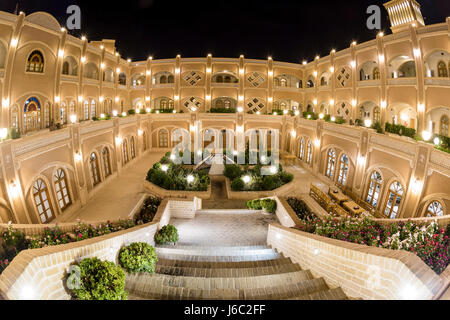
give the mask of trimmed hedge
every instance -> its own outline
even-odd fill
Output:
[[[128,246],[122,247],[119,253],[119,263],[127,272],[132,274],[140,272],[151,273],[155,273],[155,265],[158,260],[155,249],[154,247],[144,242],[139,242],[135,243],[132,243]]]
[[[270,213],[275,213],[277,206],[277,204],[275,200],[267,198],[268,199],[259,199],[247,201],[246,204],[247,208],[255,210],[262,210],[262,209]]]
[[[78,265],[73,267],[67,281],[69,288],[75,297],[80,300],[127,300],[128,294],[125,290],[125,273],[120,267],[109,261],[102,261],[95,257],[83,259]]]
[[[157,244],[161,244],[162,245],[166,244],[171,243],[175,244],[178,241],[179,237],[178,232],[175,226],[171,225],[167,225],[165,226],[164,226],[155,234],[154,239]]]

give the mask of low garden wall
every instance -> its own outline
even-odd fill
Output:
[[[227,178],[225,179],[226,189],[228,199],[247,200],[252,199],[256,199],[268,197],[273,197],[277,195],[288,194],[293,192],[295,186],[294,181],[292,181],[284,185],[279,188],[269,191],[231,191],[231,185],[230,180]]]
[[[156,185],[148,181],[144,181],[143,185],[145,190],[160,197],[178,198],[189,199],[194,199],[194,197],[205,199],[210,199],[211,195],[211,185],[209,185],[207,191],[193,191],[171,190],[167,190]]]
[[[162,226],[168,224],[171,217],[178,216],[181,207],[193,207],[193,202],[170,199],[163,199],[152,222],[144,225],[138,226],[125,230],[86,240],[61,245],[21,251],[0,276],[0,296],[6,299],[19,300],[29,299],[38,300],[48,300],[71,299],[70,295],[66,288],[66,280],[69,269],[72,264],[89,257],[97,257],[102,260],[107,260],[117,263],[117,258],[120,248],[133,242],[146,242],[154,246],[154,235]]]
[[[392,250],[355,244],[308,233],[282,226],[278,224],[271,224],[268,229],[267,244],[300,265],[304,269],[309,269],[315,277],[323,277],[330,286],[341,287],[348,296],[366,299],[394,300],[403,299],[423,299],[427,300],[437,298],[449,287],[448,279],[438,275],[418,257],[412,253],[401,250]]]
[[[432,217],[426,217],[410,218],[390,219],[384,219],[374,218],[375,221],[381,224],[389,224],[398,222],[402,221],[406,222],[406,221],[410,220],[417,223],[423,222],[430,223],[434,221],[436,221],[440,227],[444,227],[448,225],[450,222],[450,215],[444,215],[446,216]]]

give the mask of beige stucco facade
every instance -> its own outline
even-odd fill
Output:
[[[36,181],[43,181],[52,215],[45,218],[45,222],[79,209],[108,183],[146,152],[171,149],[175,144],[170,137],[174,129],[184,129],[193,136],[199,122],[203,129],[228,130],[240,136],[252,129],[280,130],[280,148],[297,156],[301,164],[330,184],[338,181],[340,160],[344,154],[349,158],[346,186],[362,197],[367,197],[372,172],[377,171],[382,177],[377,208],[383,212],[392,183],[399,182],[403,191],[396,218],[425,216],[430,202],[439,201],[446,215],[450,204],[450,156],[428,144],[401,137],[375,133],[372,129],[303,119],[302,111],[312,111],[346,119],[347,123],[356,119],[395,123],[448,136],[448,120],[450,116],[450,18],[439,24],[424,26],[419,22],[393,27],[393,35],[379,34],[375,39],[361,44],[353,43],[346,49],[300,64],[244,58],[217,58],[210,55],[203,58],[148,59],[144,61],[125,60],[116,50],[113,40],[92,41],[76,38],[68,34],[51,15],[43,12],[15,15],[0,11],[0,94],[1,98],[0,129],[16,129],[22,134],[22,138],[0,142],[0,222],[43,223],[33,195]],[[61,173],[63,169],[69,201],[60,202],[55,176]],[[129,109],[173,110],[174,113],[152,113],[116,117]],[[335,171],[331,178],[327,175],[328,155],[331,149],[336,153]],[[211,108],[236,108],[236,113],[226,114],[210,113]],[[294,114],[273,115],[274,110],[293,110]],[[111,115],[111,120],[94,121],[90,118]],[[61,130],[50,131],[51,124],[61,124]],[[311,149],[311,159],[307,159],[308,141]]]

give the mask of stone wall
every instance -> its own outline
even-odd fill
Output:
[[[211,185],[209,185],[207,191],[193,191],[171,190],[167,190],[160,187],[148,181],[144,181],[143,185],[146,191],[152,194],[162,197],[176,198],[191,199],[191,201],[194,197],[198,197],[204,199],[210,199],[211,195]]]
[[[323,277],[330,286],[341,287],[348,296],[366,299],[394,300],[403,299],[429,299],[438,298],[448,287],[448,279],[438,275],[431,269],[417,256],[409,252],[398,250],[391,250],[361,245],[328,238],[273,224],[269,226],[267,243],[279,252],[290,258],[304,269],[309,269],[315,277]]]
[[[57,246],[53,246],[37,249],[25,250],[19,253],[0,276],[0,295],[6,299],[17,300],[31,299],[36,300],[50,300],[70,299],[70,295],[66,288],[66,279],[68,270],[73,263],[89,257],[97,257],[103,260],[107,260],[117,263],[118,252],[122,246],[135,242],[146,242],[154,246],[154,234],[164,225],[169,223],[172,215],[177,215],[177,211],[182,207],[189,209],[189,203],[193,208],[193,202],[164,199],[159,208],[153,222],[133,228],[86,240]],[[177,209],[173,214],[171,210],[172,206]]]
[[[295,186],[294,181],[288,183],[274,190],[268,191],[231,191],[231,182],[227,177],[225,180],[226,188],[228,199],[244,200],[253,199],[257,199],[267,197],[273,197],[277,195],[279,196],[293,193],[294,188]]]

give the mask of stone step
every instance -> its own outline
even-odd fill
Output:
[[[187,254],[162,253],[157,253],[158,258],[172,260],[182,260],[192,262],[240,262],[255,261],[272,260],[277,259],[283,256],[274,252],[270,252],[262,254],[254,255],[250,254],[238,255],[194,255],[186,253]]]
[[[216,268],[212,269],[206,268],[198,268],[178,267],[158,265],[157,264],[155,272],[159,274],[178,276],[200,277],[213,278],[244,277],[261,276],[294,272],[297,271],[301,271],[300,265],[294,264],[285,264],[278,266],[272,266],[252,268]]]
[[[130,294],[130,299],[159,299],[180,300],[178,299],[199,300],[203,299],[214,300],[242,299],[251,300],[284,299],[303,297],[305,299],[313,299],[312,295],[329,289],[325,282],[322,278],[314,279],[308,271],[303,271],[294,276],[290,275],[291,279],[282,275],[267,277],[266,281],[261,281],[260,277],[243,278],[241,282],[245,286],[237,288],[232,285],[238,284],[232,279],[219,279],[210,278],[203,281],[204,285],[209,279],[214,285],[218,280],[222,280],[222,288],[208,287],[210,288],[200,288],[191,286],[175,286],[148,280],[159,278],[150,276],[145,277],[133,275],[127,275],[126,287]],[[271,278],[278,278],[278,281],[271,281]],[[324,293],[322,297],[328,297]],[[240,280],[235,277],[234,280]]]
[[[218,246],[208,245],[188,244],[180,242],[175,245],[171,244],[163,245],[157,245],[156,250],[166,251],[161,249],[178,250],[176,251],[183,250],[187,252],[204,252],[208,253],[221,252],[238,252],[250,250],[273,250],[265,244],[256,244],[240,245]]]
[[[196,215],[205,215],[224,214],[230,215],[245,214],[257,214],[262,212],[262,210],[258,210],[238,209],[202,209],[196,211]]]
[[[250,261],[228,262],[199,261],[188,261],[180,260],[166,259],[159,257],[158,258],[157,266],[175,267],[188,268],[205,268],[209,269],[222,268],[253,268],[274,266],[278,266],[282,265],[291,264],[292,262],[290,258],[281,258],[269,260]]]
[[[165,286],[172,287],[181,287],[193,289],[211,290],[216,289],[223,289],[227,290],[234,289],[248,289],[268,287],[281,285],[292,284],[296,283],[300,281],[314,279],[310,271],[300,270],[301,271],[296,271],[279,274],[274,274],[261,276],[235,277],[206,278],[206,277],[179,276],[167,275],[155,273],[156,274],[137,274],[127,276],[127,280],[130,284],[134,283],[134,287],[141,288],[149,285],[149,289]]]
[[[302,295],[289,298],[288,300],[349,300],[349,299],[346,295],[341,288],[335,288],[333,289],[326,290],[322,290],[306,295]]]

